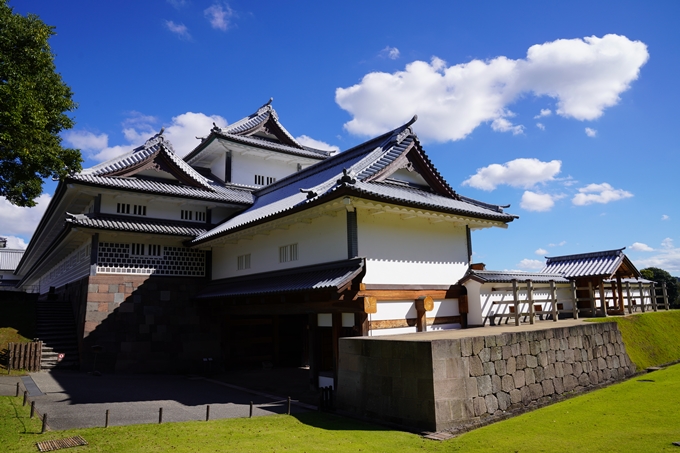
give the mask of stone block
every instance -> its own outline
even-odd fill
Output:
[[[497,393],[501,391],[502,391],[502,380],[500,376],[496,375],[495,375],[491,377],[492,385],[492,393]]]
[[[564,371],[563,362],[558,362],[554,364],[555,372],[555,376],[560,378],[564,377]]]
[[[553,381],[554,380],[548,379],[541,381],[541,385],[543,390],[543,396],[550,396],[554,394],[555,393],[555,389]]]
[[[578,375],[577,379],[580,386],[588,387],[591,384],[590,379],[588,374],[584,373],[581,373],[583,374]]]
[[[525,355],[530,354],[530,346],[528,341],[524,341],[520,342],[520,350],[522,355]]]
[[[488,362],[490,359],[490,349],[488,348],[483,348],[477,355],[480,359],[482,363]]]
[[[536,356],[540,351],[540,342],[538,341],[534,341],[530,342],[530,354],[534,356]]]
[[[464,338],[460,340],[461,352],[462,357],[467,357],[471,355],[472,355],[472,339],[470,338]]]
[[[521,401],[525,406],[530,404],[531,403],[533,399],[532,399],[530,390],[528,386],[525,386],[520,389],[519,389],[521,393]]]
[[[495,371],[495,366],[493,362],[486,362],[484,363],[483,364],[484,374],[487,375],[492,376],[496,374]]]
[[[554,378],[552,380],[555,391],[556,394],[560,394],[564,393],[563,379],[561,378]]]
[[[557,362],[556,357],[556,352],[552,350],[549,350],[547,353],[547,358],[548,364],[553,364]]]
[[[491,414],[495,413],[499,408],[499,404],[497,398],[493,395],[488,395],[485,397],[485,401],[487,408],[487,412]]]
[[[542,367],[546,367],[548,364],[548,357],[547,352],[540,352],[537,356],[538,365]]]
[[[502,376],[506,374],[507,373],[506,368],[506,361],[501,359],[494,362],[495,370],[495,371],[498,376]]]
[[[476,355],[483,349],[485,344],[484,337],[474,337],[470,340],[472,340],[472,353]]]
[[[502,356],[503,360],[508,360],[511,356],[512,358],[512,350],[511,346],[507,345],[506,345],[502,347]]]
[[[116,292],[115,294],[114,292],[113,302],[119,304],[125,301],[125,294],[121,292]]]
[[[518,389],[524,386],[525,386],[526,381],[525,380],[525,374],[524,370],[518,370],[511,376],[513,376],[515,387],[516,388]]]
[[[482,397],[478,397],[473,399],[474,414],[478,417],[486,413],[487,413],[486,400]]]
[[[516,367],[519,371],[519,369],[524,369],[527,367],[526,362],[526,357],[528,356],[522,355],[516,357]]]
[[[87,298],[88,302],[113,302],[114,295],[109,293],[88,293],[88,294]]]
[[[607,363],[605,359],[601,357],[597,359],[597,369],[602,370],[606,369],[607,367]]]
[[[529,368],[536,368],[538,365],[538,361],[536,356],[532,355],[527,355],[526,358],[526,366]]]
[[[517,404],[521,402],[522,400],[522,395],[521,391],[517,389],[512,389],[509,393],[511,404]]]
[[[465,397],[469,399],[475,398],[475,397],[479,396],[477,378],[473,377],[464,379],[465,385]]]
[[[98,292],[99,285],[97,284],[88,284],[88,293],[94,293]]]
[[[582,366],[581,362],[576,362],[572,365],[573,369],[573,374],[577,376],[581,374],[584,371]]]
[[[572,375],[565,375],[563,379],[563,383],[564,389],[565,392],[569,392],[573,390],[578,384],[578,382],[576,378]]]
[[[621,363],[617,354],[612,357],[612,368],[616,368],[617,369],[621,367]]]
[[[525,381],[526,385],[532,384],[536,382],[535,374],[534,373],[534,369],[530,368],[527,368],[523,371],[525,371]]]
[[[556,351],[555,352],[555,356],[556,362],[564,362],[565,357],[564,356],[564,351],[562,350],[558,350]]]
[[[603,381],[607,381],[611,380],[611,372],[609,368],[605,368],[607,369],[602,370],[603,377]]]
[[[543,389],[542,385],[538,383],[534,383],[529,385],[528,386],[531,398],[532,401],[536,401],[542,397],[543,395]]]
[[[568,349],[564,351],[564,361],[567,363],[574,363],[574,350],[572,349]]]
[[[572,364],[569,364],[565,362],[565,363],[562,364],[563,370],[563,372],[565,376],[567,375],[574,374]]]
[[[491,376],[480,376],[476,378],[477,380],[478,396],[485,396],[492,393],[493,387],[492,389],[492,385]]]
[[[502,392],[498,392],[496,396],[498,403],[499,409],[502,411],[506,411],[512,403],[510,397],[509,393]]]
[[[512,356],[515,357],[521,355],[521,348],[519,343],[513,343],[509,346],[511,346]]]
[[[432,342],[432,358],[436,360],[437,359],[444,359],[457,357],[461,357],[461,347],[460,340],[456,339],[452,339],[448,340],[437,340]]]
[[[506,333],[495,336],[497,337],[496,338],[496,346],[502,347],[508,345],[510,339],[510,335]]]
[[[544,380],[545,378],[545,368],[541,367],[536,367],[538,368],[533,369],[535,375],[536,381],[536,382],[540,382]]]
[[[471,356],[469,359],[469,375],[472,376],[481,376],[484,372],[482,362],[478,356]]]
[[[512,374],[517,370],[516,363],[516,358],[514,357],[510,357],[506,362],[506,373],[508,374]]]
[[[491,335],[493,336],[488,336],[484,337],[485,339],[485,346],[486,348],[490,348],[496,346],[496,336],[495,336]]]
[[[545,339],[541,339],[539,343],[540,352],[547,352],[549,349],[549,340]]]
[[[600,346],[604,344],[604,340],[602,335],[599,333],[598,333],[594,335],[594,339],[595,343],[596,346]]]
[[[501,378],[501,387],[502,391],[506,392],[510,392],[512,390],[516,388],[515,383],[513,376],[509,375],[506,375]]]
[[[470,374],[469,361],[469,357],[457,357],[445,360],[445,372],[447,378],[467,378]]]

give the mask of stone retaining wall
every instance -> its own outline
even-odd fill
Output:
[[[520,411],[604,384],[622,380],[636,371],[627,354],[616,323],[587,323],[579,326],[463,338],[442,339],[350,338],[340,340],[340,352],[337,399],[339,408],[358,415],[422,430],[441,431],[480,421],[487,417],[504,415],[509,411]]]

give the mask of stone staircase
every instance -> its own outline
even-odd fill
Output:
[[[37,301],[36,310],[37,317],[36,328],[37,339],[43,342],[41,368],[45,369],[60,368],[77,368],[79,361],[77,338],[75,322],[70,302],[57,300],[56,295],[48,295],[48,300]],[[63,354],[61,361],[58,357]]]

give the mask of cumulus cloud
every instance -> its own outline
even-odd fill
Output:
[[[29,240],[38,224],[51,200],[51,195],[44,193],[36,199],[36,206],[32,207],[19,207],[12,204],[4,197],[0,197],[0,211],[2,214],[0,217],[0,232],[2,232],[3,237],[19,239],[25,243]],[[20,246],[21,242],[14,242]],[[26,248],[18,246],[14,248]]]
[[[543,117],[550,116],[552,113],[553,112],[549,109],[541,109],[539,114],[535,116],[534,115],[534,119],[538,119]]]
[[[590,184],[585,187],[578,189],[579,193],[574,196],[572,200],[572,203],[579,206],[588,205],[595,203],[606,204],[610,202],[632,197],[633,197],[633,194],[621,189],[614,189],[609,183],[603,183],[601,184]]]
[[[189,32],[187,27],[183,24],[178,24],[172,21],[168,20],[165,23],[166,28],[176,35],[182,39],[191,39],[191,36]]]
[[[216,3],[204,10],[204,14],[214,29],[225,31],[232,27],[231,20],[235,14],[228,4]]]
[[[585,132],[587,136],[592,138],[596,137],[598,131],[589,127],[585,127]]]
[[[6,236],[7,241],[6,246],[6,248],[10,249],[14,249],[25,250],[27,247],[28,243],[23,239],[19,237],[13,236]]]
[[[661,243],[662,247],[666,249],[673,249],[674,247],[673,239],[671,238],[665,238]]]
[[[85,131],[75,131],[64,136],[64,140],[73,146],[80,147],[79,144],[85,144],[89,146],[81,148],[86,151],[86,156],[96,161],[100,162],[108,160],[128,152],[141,145],[160,130],[157,118],[136,112],[132,112],[130,116],[123,121],[123,135],[127,143],[109,146],[107,134],[96,135]],[[187,112],[172,118],[171,124],[165,126],[164,136],[171,142],[176,153],[180,156],[186,155],[198,145],[197,136],[205,136],[211,130],[213,122],[222,127],[227,126],[227,121],[219,115],[206,115],[202,113]]]
[[[556,175],[560,172],[561,166],[561,161],[555,160],[548,162],[544,162],[534,158],[520,158],[501,164],[494,164],[478,169],[476,174],[466,180],[461,184],[488,191],[494,190],[499,185],[505,184],[513,187],[530,188],[539,183],[543,183],[554,180]]]
[[[400,52],[398,48],[394,47],[386,46],[385,48],[381,50],[379,55],[382,57],[388,58],[394,60],[398,59],[400,56]]]
[[[531,259],[527,259],[525,258],[520,261],[517,266],[521,269],[524,270],[539,270],[543,268],[544,266],[544,262],[539,260]]]
[[[562,196],[558,196],[547,194],[538,193],[530,191],[525,191],[522,196],[520,204],[520,207],[528,211],[541,212],[549,211],[555,205],[555,200],[560,198]]]
[[[304,146],[306,146],[322,150],[339,152],[340,148],[337,146],[328,144],[328,143],[314,139],[306,135],[303,135],[295,138],[298,142]]]
[[[548,252],[548,251],[542,248],[540,248],[533,252],[537,255],[543,256],[547,254]]]
[[[667,238],[662,241],[662,248],[654,250],[657,253],[647,258],[640,260],[635,260],[635,265],[640,269],[648,267],[655,267],[663,269],[674,275],[680,274],[680,248],[675,248],[672,238]]]
[[[664,221],[669,219],[669,216],[664,214],[663,216],[662,214],[661,220]]]
[[[655,250],[654,249],[646,244],[638,242],[634,242],[629,248],[632,250],[637,251],[651,252]]]
[[[558,243],[551,243],[547,246],[552,247],[564,246],[566,243],[566,241],[562,241]]]
[[[366,74],[359,83],[349,87],[336,89],[336,103],[354,117],[344,127],[351,133],[361,135],[376,135],[405,122],[415,114],[420,118],[416,129],[423,139],[442,142],[463,139],[482,123],[490,123],[496,130],[517,133],[518,129],[503,128],[501,119],[507,119],[507,107],[523,95],[547,96],[556,99],[558,115],[579,120],[592,120],[602,115],[605,109],[618,103],[620,94],[627,90],[638,77],[640,69],[649,58],[645,43],[630,40],[626,37],[610,34],[601,38],[563,39],[532,46],[528,50],[526,58],[515,60],[502,56],[485,61],[475,60],[450,66],[440,58],[433,57],[430,62],[416,61],[407,64],[404,70],[392,73],[376,72]],[[516,128],[522,125],[510,125]]]
[[[545,130],[545,126],[541,123],[536,123],[536,127],[537,127],[541,130]]]
[[[524,131],[524,126],[520,125],[514,125],[504,117],[500,117],[502,118],[497,118],[492,121],[491,126],[494,131],[501,132],[511,132],[515,135],[522,134]]]

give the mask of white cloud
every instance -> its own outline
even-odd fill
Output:
[[[587,136],[592,138],[596,137],[597,133],[597,130],[595,130],[589,127],[585,127],[585,132]]]
[[[354,117],[344,127],[353,134],[376,135],[405,122],[415,114],[419,116],[417,130],[423,139],[443,142],[463,139],[481,124],[506,118],[506,108],[525,93],[532,93],[537,96],[549,96],[557,100],[557,115],[580,120],[591,120],[600,117],[606,108],[617,104],[620,94],[628,89],[631,82],[637,79],[641,66],[649,59],[645,43],[629,40],[626,36],[608,35],[601,38],[566,39],[535,45],[529,48],[526,59],[513,60],[502,56],[486,61],[476,60],[451,66],[435,56],[430,62],[416,61],[407,64],[404,70],[392,73],[376,72],[366,74],[359,83],[349,87],[336,89],[336,103]],[[502,130],[503,121],[494,123],[497,130]]]
[[[566,241],[562,241],[558,243],[551,243],[547,246],[552,247],[564,246],[566,243]]]
[[[542,248],[540,248],[533,252],[537,255],[543,256],[547,254],[548,252],[548,251]]]
[[[89,147],[83,147],[87,152],[87,157],[98,162],[106,161],[128,152],[143,144],[160,130],[160,126],[156,124],[159,120],[152,116],[147,116],[137,112],[132,112],[130,116],[123,121],[123,135],[127,143],[118,145],[109,146],[107,134],[96,135],[83,131],[76,131],[64,137],[65,141],[77,147],[79,143],[87,143]],[[187,112],[172,118],[171,124],[165,126],[164,135],[172,144],[177,155],[182,156],[186,155],[198,145],[197,136],[206,136],[215,123],[222,128],[228,124],[225,119],[217,115],[206,115],[202,113]]]
[[[179,9],[187,5],[190,2],[187,0],[167,0],[167,2],[177,9]]]
[[[536,127],[537,127],[541,130],[545,130],[545,126],[541,123],[536,123]]]
[[[19,207],[12,204],[3,197],[0,197],[0,227],[3,237],[17,237],[22,240],[26,241],[30,239],[42,216],[50,202],[51,197],[48,193],[44,193],[36,199],[36,206],[32,207]]]
[[[337,146],[328,144],[328,143],[314,139],[306,135],[303,135],[295,138],[298,142],[304,146],[310,147],[327,151],[332,151],[339,152],[340,148]]]
[[[560,172],[561,165],[561,161],[555,160],[548,162],[543,162],[535,158],[520,158],[501,164],[494,164],[478,169],[476,174],[466,180],[461,184],[488,191],[494,190],[498,185],[505,184],[513,187],[530,188],[537,184],[554,180],[556,175]]]
[[[381,50],[379,55],[383,57],[385,57],[394,60],[398,59],[400,56],[400,52],[398,48],[394,47],[386,46],[385,48]]]
[[[27,247],[28,243],[23,239],[19,237],[13,236],[6,236],[7,241],[6,246],[6,248],[10,249],[14,249],[25,250]]]
[[[675,247],[671,238],[667,238],[662,241],[662,248],[654,250],[658,253],[648,258],[635,261],[635,265],[640,269],[648,267],[656,267],[667,271],[673,275],[680,275],[680,248]]]
[[[183,24],[177,24],[172,21],[167,20],[165,23],[166,28],[179,37],[183,39],[191,39],[191,36],[189,32],[187,27]]]
[[[664,214],[665,215],[662,215],[661,219],[662,221],[669,220],[669,216]]]
[[[233,11],[227,3],[223,5],[216,3],[204,10],[204,13],[213,28],[225,31],[232,27],[230,19],[235,16]]]
[[[524,126],[520,125],[513,125],[510,121],[503,117],[497,118],[492,121],[491,126],[494,131],[501,132],[511,132],[515,135],[522,134],[524,131]]]
[[[555,205],[555,200],[561,198],[561,196],[556,196],[548,194],[537,193],[530,191],[525,191],[522,196],[520,204],[520,207],[528,211],[541,212],[549,211]]]
[[[590,184],[585,187],[578,189],[579,193],[574,196],[572,200],[573,204],[580,206],[587,205],[595,203],[606,204],[610,202],[632,197],[634,194],[621,189],[614,189],[609,183],[604,183],[600,184]]]
[[[107,146],[108,139],[108,135],[104,133],[97,135],[91,132],[85,131],[76,131],[70,130],[64,133],[64,140],[72,146],[83,151],[99,150]]]
[[[649,252],[654,251],[654,249],[646,244],[638,242],[635,242],[629,247],[631,250]]]
[[[525,258],[520,261],[517,266],[521,269],[524,270],[539,270],[543,268],[544,266],[544,262],[539,260],[531,259],[527,259]]]
[[[552,113],[553,112],[549,109],[541,109],[539,114],[535,116],[534,115],[534,119],[538,119],[544,117],[550,116]]]

